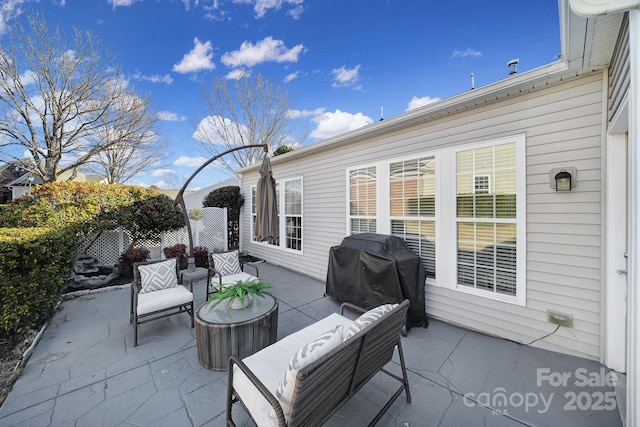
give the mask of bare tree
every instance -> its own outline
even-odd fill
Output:
[[[18,24],[11,33],[7,42],[0,45],[0,153],[16,160],[24,157],[25,150],[33,159],[32,173],[40,176],[44,182],[56,181],[63,172],[71,172],[69,179],[73,178],[80,167],[91,161],[101,153],[125,141],[134,141],[145,135],[155,115],[138,113],[148,105],[147,101],[138,97],[121,76],[110,55],[101,49],[99,43],[90,32],[74,29],[71,41],[56,28],[51,30],[41,15],[28,16],[27,27]]]
[[[245,74],[237,80],[233,80],[231,88],[228,80],[213,79],[210,84],[202,83],[203,94],[208,106],[210,115],[206,117],[199,123],[194,136],[212,156],[242,145],[268,144],[271,152],[284,143],[290,145],[297,144],[307,136],[296,138],[289,133],[289,102],[288,93],[279,86],[271,83],[260,75],[253,78]],[[250,148],[229,153],[229,157],[219,159],[219,164],[223,164],[231,173],[238,168],[257,163],[261,160],[264,152],[261,148]]]
[[[103,116],[104,125],[96,135],[98,140],[111,141],[108,148],[97,153],[87,164],[88,170],[105,177],[108,183],[125,183],[139,173],[159,166],[164,158],[167,144],[161,140],[158,134],[153,130],[157,120],[157,115],[148,106],[148,100],[139,98],[131,98],[131,104],[126,109],[128,113],[112,120],[109,114]]]

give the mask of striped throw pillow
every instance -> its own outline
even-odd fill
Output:
[[[343,342],[343,326],[339,325],[325,332],[298,350],[291,358],[283,377],[278,386],[276,392],[276,397],[280,403],[286,418],[288,418],[288,414],[290,409],[298,371],[325,355]]]
[[[356,319],[343,336],[345,341],[375,321],[379,319],[385,314],[391,311],[399,305],[397,304],[384,304],[366,312]]]
[[[176,258],[152,264],[138,266],[141,280],[141,289],[140,293],[150,292],[165,289],[172,288],[178,285],[176,274]]]

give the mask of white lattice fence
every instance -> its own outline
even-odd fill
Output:
[[[226,251],[228,246],[227,237],[227,208],[203,208],[203,218],[197,221],[190,220],[194,246],[206,246],[210,251]],[[99,238],[89,247],[86,253],[96,258],[106,265],[117,265],[119,256],[129,247],[131,239],[127,232],[121,228],[103,232]],[[150,259],[164,258],[163,249],[178,243],[184,243],[188,248],[189,244],[187,229],[185,226],[183,229],[162,233],[159,242],[146,241],[140,242],[137,246],[144,247],[150,251]],[[81,242],[80,247],[85,243]]]
[[[208,248],[209,252],[216,251],[226,251],[228,247],[227,216],[227,208],[206,207],[202,209],[203,213],[203,218],[199,221],[191,221],[192,232],[194,240],[194,246],[203,246]]]

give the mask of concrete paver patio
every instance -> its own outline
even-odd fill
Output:
[[[226,372],[210,371],[198,363],[195,334],[186,315],[179,315],[141,325],[138,347],[133,347],[133,334],[128,315],[130,288],[124,287],[81,295],[64,301],[36,347],[24,370],[0,410],[0,426],[220,426],[225,424]],[[428,328],[413,328],[402,341],[409,373],[412,403],[407,403],[403,395],[393,404],[378,426],[516,426],[529,425],[552,426],[621,426],[622,422],[608,372],[600,363],[513,343],[431,320]],[[260,277],[273,285],[272,293],[279,301],[279,339],[339,309],[339,303],[324,295],[324,283],[263,262],[260,266]],[[328,421],[327,426],[365,426],[385,401],[393,386],[385,376],[379,374]],[[233,417],[243,425],[254,425],[240,406],[235,404]],[[204,283],[193,285],[197,307],[204,302]]]

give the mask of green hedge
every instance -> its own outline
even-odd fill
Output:
[[[75,234],[67,228],[58,229],[46,228],[26,228],[16,229],[0,228],[0,337],[11,337],[42,325],[50,319],[66,285],[75,258],[77,245]]]

